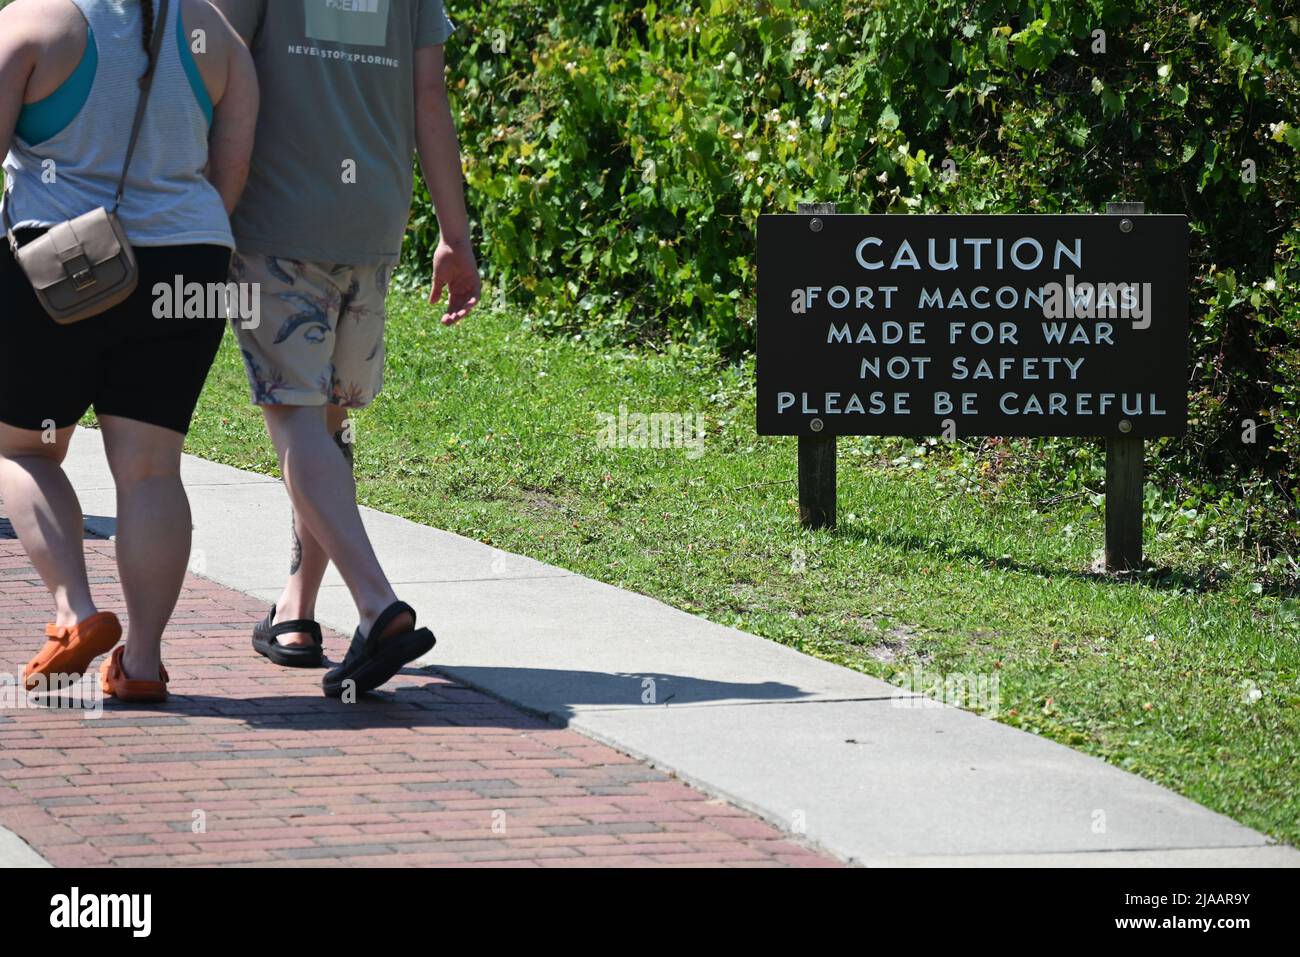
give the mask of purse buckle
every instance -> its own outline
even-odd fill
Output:
[[[99,279],[92,273],[93,266],[84,252],[79,250],[80,254],[66,260],[63,264],[65,273],[71,281],[78,292],[84,291],[97,284]]]

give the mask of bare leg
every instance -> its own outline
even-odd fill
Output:
[[[350,468],[327,430],[325,409],[318,407],[268,406],[263,408],[268,428],[279,455],[282,473],[296,514],[342,574],[356,604],[363,633],[368,633],[380,614],[397,598],[375,555],[356,504],[356,488]],[[391,624],[394,632],[407,624],[405,615]]]
[[[192,521],[188,500],[179,475],[184,436],[168,429],[118,417],[100,416],[108,459],[117,487],[118,528],[116,554],[128,615],[128,631],[122,665],[128,677],[144,680],[158,680],[161,657],[161,639],[181,591],[189,561],[192,535]]]
[[[46,433],[18,429],[0,424],[0,494],[7,514],[28,556],[56,603],[55,625],[71,627],[97,613],[88,582],[83,546],[84,520],[79,501],[62,467],[75,426],[56,431],[53,442],[45,442]]]
[[[290,567],[290,576],[283,592],[277,601],[274,622],[302,619],[314,620],[316,602],[322,581],[329,564],[329,557],[295,511],[292,518],[293,544]],[[326,427],[351,469],[353,464],[352,445],[342,440],[348,413],[346,408],[331,405],[326,407]],[[276,637],[279,643],[290,646],[313,644],[311,637],[302,633],[289,633]]]

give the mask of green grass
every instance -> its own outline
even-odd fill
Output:
[[[870,674],[894,680],[918,666],[927,674],[997,675],[1001,700],[996,719],[1102,757],[1289,843],[1300,844],[1300,601],[1252,582],[1250,565],[1209,538],[1148,532],[1148,553],[1158,570],[1126,582],[1090,573],[1104,535],[1097,501],[1085,493],[1042,507],[1026,483],[982,478],[986,461],[903,440],[840,440],[838,529],[806,533],[796,523],[795,441],[754,435],[752,366],[729,367],[707,352],[674,349],[663,354],[597,349],[579,341],[541,338],[518,313],[483,311],[459,329],[444,329],[418,299],[394,297],[389,344],[389,375],[382,399],[357,417],[357,467],[363,503],[589,575]],[[196,419],[188,449],[207,458],[273,475],[275,462],[228,335]],[[617,413],[621,403],[633,412],[705,412],[708,429],[704,455],[691,459],[683,449],[601,448],[597,412]]]

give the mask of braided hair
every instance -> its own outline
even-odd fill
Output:
[[[152,54],[155,25],[155,14],[153,0],[141,0],[143,23],[143,46],[150,59],[145,73],[141,78],[141,85],[151,75],[155,67]]]

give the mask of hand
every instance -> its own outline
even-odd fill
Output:
[[[463,320],[480,301],[482,286],[477,263],[469,242],[452,245],[441,239],[433,258],[432,289],[429,301],[431,305],[437,305],[441,299],[444,287],[449,290],[449,301],[448,310],[441,321],[445,326],[453,326]]]

